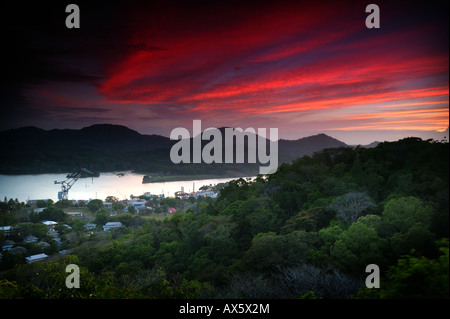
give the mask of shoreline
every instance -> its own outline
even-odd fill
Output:
[[[88,178],[82,178],[74,184],[69,193],[69,199],[102,199],[108,196],[114,196],[123,199],[129,198],[133,194],[141,194],[147,192],[154,194],[164,194],[169,197],[175,192],[180,190],[183,185],[185,189],[191,188],[193,181],[197,187],[206,185],[223,183],[240,178],[246,178],[254,179],[256,175],[232,174],[230,173],[222,175],[209,175],[205,174],[189,175],[155,176],[151,183],[143,183],[143,175],[137,172],[123,171],[100,173],[100,177]],[[66,174],[24,174],[22,175],[0,175],[0,194],[1,198],[16,198],[20,201],[26,201],[32,199],[51,199],[58,202],[57,193],[61,191],[61,186],[53,184],[55,180],[63,180]]]
[[[163,176],[147,172],[132,171],[128,170],[129,171],[99,172],[97,176],[83,176],[78,178],[80,179],[97,178],[101,175],[107,175],[111,174],[120,177],[132,174],[135,175],[148,176],[152,177],[150,181],[142,184],[156,183],[185,181],[192,180],[215,179],[241,178],[254,177],[259,174],[244,173],[240,173],[216,174],[213,175],[209,174],[178,175],[167,175]],[[33,173],[13,174],[9,174],[1,173],[0,175],[7,176],[28,176],[51,175],[66,175],[71,173],[59,172],[48,172],[44,173]]]
[[[147,174],[143,174],[139,172],[132,172],[135,174],[142,174],[144,178],[144,176],[150,176],[150,180],[146,182],[141,182],[144,184],[158,183],[171,182],[177,182],[193,180],[198,180],[219,179],[223,179],[236,178],[234,179],[243,178],[247,178],[250,174],[236,174],[214,175],[205,174],[187,175],[173,175],[163,176]]]

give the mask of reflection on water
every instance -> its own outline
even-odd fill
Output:
[[[101,173],[100,177],[92,178],[83,178],[74,183],[69,192],[69,199],[85,200],[92,199],[100,199],[104,200],[107,196],[115,196],[120,199],[129,199],[131,195],[140,195],[146,192],[159,195],[172,196],[183,187],[185,192],[191,192],[194,188],[197,190],[204,185],[214,185],[220,183],[226,182],[235,178],[211,179],[141,184],[143,175],[126,172],[123,176],[113,173]],[[5,197],[26,201],[30,199],[50,199],[57,201],[57,194],[61,189],[61,185],[53,183],[56,181],[62,181],[66,179],[66,174],[41,174],[37,175],[0,175],[0,201]]]

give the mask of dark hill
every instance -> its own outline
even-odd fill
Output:
[[[296,140],[279,140],[279,146],[280,162],[289,162],[303,156],[307,155],[311,155],[316,152],[320,151],[324,149],[329,148],[348,147],[348,145],[340,141],[325,134],[320,134],[316,135],[303,138]]]
[[[32,150],[38,152],[47,151],[72,150],[120,150],[133,151],[152,150],[170,147],[172,143],[169,139],[158,135],[143,135],[126,127],[118,125],[100,124],[83,128],[79,130],[69,129],[54,129],[49,131],[33,127],[28,127],[0,132],[0,146],[15,150],[19,150],[26,151],[23,149]]]
[[[0,174],[9,174],[65,173],[82,166],[94,171],[104,172],[109,171],[132,170],[144,172],[158,172],[162,174],[225,174],[231,170],[246,173],[253,173],[258,167],[254,164],[187,164],[175,165],[170,160],[170,147],[177,142],[159,135],[145,135],[123,126],[107,124],[97,124],[79,130],[71,129],[61,129],[45,130],[34,127],[27,127],[0,132],[0,145],[3,154],[0,158]],[[290,162],[305,155],[310,155],[325,148],[348,146],[344,143],[324,134],[320,134],[296,140],[279,140],[279,165],[283,162]],[[225,135],[225,128],[220,128],[223,139]],[[202,141],[203,146],[210,141]],[[247,143],[245,139],[245,150],[247,150]]]

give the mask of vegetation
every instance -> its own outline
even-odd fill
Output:
[[[204,179],[200,176],[232,177],[249,176],[257,175],[261,163],[249,163],[247,155],[244,156],[244,163],[226,163],[224,156],[221,163],[187,163],[173,164],[170,158],[170,151],[173,145],[178,142],[167,137],[155,135],[142,135],[124,126],[105,124],[97,124],[78,130],[67,129],[61,130],[57,129],[48,131],[32,127],[27,127],[0,132],[0,149],[7,150],[0,157],[0,174],[32,174],[73,172],[75,168],[83,167],[95,173],[104,172],[133,171],[151,175],[151,179],[144,182],[167,181],[197,178]],[[309,155],[326,147],[346,146],[344,143],[323,134],[295,140],[279,140],[278,147],[278,155],[279,163],[288,162],[304,155]],[[222,141],[222,154],[225,154],[224,148],[226,144]],[[210,142],[202,140],[202,148]],[[220,128],[222,134],[224,139],[224,128]],[[248,150],[246,146],[243,151],[247,154]]]
[[[223,171],[219,169],[218,171],[213,174],[203,174],[181,175],[162,175],[149,173],[143,172],[145,173],[135,171],[135,173],[144,174],[150,174],[148,175],[144,175],[142,183],[155,183],[175,181],[196,180],[210,179],[223,178],[237,178],[245,176],[255,175],[257,170],[249,171],[245,174],[229,170],[227,171]]]
[[[70,255],[60,259],[32,264],[24,264],[5,255],[0,265],[7,262],[0,276],[0,296],[9,298],[303,298],[449,298],[448,281],[449,267],[448,239],[449,223],[448,144],[408,137],[397,142],[381,143],[376,148],[333,148],[303,157],[290,164],[282,164],[275,174],[257,177],[255,182],[240,178],[228,183],[214,200],[187,200],[181,212],[163,219],[147,218],[131,213],[110,217],[99,204],[92,209],[99,224],[107,220],[121,220],[125,226],[109,232],[89,233],[80,230],[78,234],[68,233],[72,241]],[[69,261],[81,267],[81,289],[71,291],[64,286],[65,275],[64,267]],[[366,268],[367,264],[377,264],[381,270],[380,289],[365,288]],[[1,204],[1,221],[12,224],[14,219],[8,212],[21,210],[19,203],[10,200]],[[176,199],[167,199],[159,205],[179,205]]]

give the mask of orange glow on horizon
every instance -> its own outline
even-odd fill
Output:
[[[324,11],[322,6],[305,9],[300,6],[287,10],[280,10],[275,14],[267,8],[254,17],[222,25],[176,33],[156,33],[150,19],[148,29],[137,30],[130,39],[130,45],[143,44],[151,49],[131,50],[125,58],[110,66],[108,75],[98,88],[105,104],[111,103],[124,108],[137,104],[166,111],[170,105],[171,115],[180,118],[200,117],[204,119],[225,119],[232,122],[245,117],[269,118],[275,115],[289,122],[306,114],[333,127],[332,121],[349,126],[343,130],[358,128],[425,129],[442,130],[448,123],[449,84],[443,76],[448,75],[449,56],[419,45],[416,38],[425,39],[434,28],[417,26],[382,35],[373,32],[362,40],[360,36],[365,27],[351,19],[335,28],[332,21],[349,8],[336,7]]]

